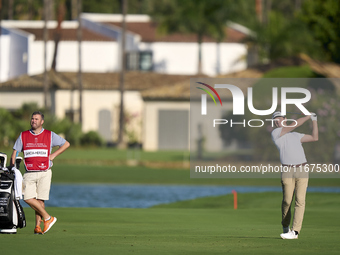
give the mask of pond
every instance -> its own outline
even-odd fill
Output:
[[[51,187],[50,200],[46,202],[46,206],[61,207],[90,207],[113,208],[147,208],[155,205],[193,199],[201,197],[215,196],[231,194],[233,189],[239,193],[274,192],[281,192],[281,187],[241,186],[204,186],[176,185],[120,185],[116,184],[112,185],[84,184],[80,185],[60,184],[53,184]],[[340,187],[309,187],[307,192],[327,192],[340,193]],[[26,206],[24,202],[21,203]]]

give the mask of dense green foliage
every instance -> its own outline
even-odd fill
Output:
[[[3,19],[9,19],[10,15],[15,19],[25,20],[28,19],[39,20],[43,19],[43,1],[39,0],[3,0],[2,2],[3,10],[2,14]],[[121,13],[121,0],[82,0],[82,11],[89,13]],[[133,14],[144,14],[148,12],[151,8],[152,4],[154,0],[128,0],[128,13]],[[64,2],[66,9],[66,19],[71,20],[72,18],[74,19],[77,17],[72,17],[72,8],[76,13],[76,5],[72,5],[78,1],[70,0],[50,0],[53,7],[50,14],[51,18],[56,17],[56,13],[58,9],[58,5],[60,2]],[[12,2],[12,9],[11,6],[10,2]]]
[[[31,114],[35,111],[39,110],[44,113],[45,119],[43,127],[65,137],[73,146],[86,145],[102,146],[104,144],[103,140],[98,133],[92,131],[83,135],[80,124],[74,123],[67,118],[61,119],[56,118],[56,117],[43,109],[38,107],[36,103],[28,103],[30,104],[25,104],[20,108],[12,112],[10,112],[7,110],[0,108],[0,146],[9,147],[13,146],[14,143],[21,132],[30,129],[30,124]]]
[[[334,0],[314,0],[312,1],[305,1],[301,15],[301,21],[308,25],[311,32],[313,38],[321,47],[322,51],[321,53],[325,55],[324,58],[325,59],[332,62],[340,63],[340,1]]]
[[[230,20],[241,24],[251,29],[255,33],[246,39],[250,47],[254,46],[260,55],[260,60],[265,61],[296,56],[302,52],[319,59],[340,63],[340,26],[340,2],[336,0],[330,0],[296,1],[292,0],[272,1],[266,0],[262,1],[262,13],[256,13],[255,1],[243,0],[236,1],[232,0],[188,0],[184,1],[170,0],[128,0],[128,14],[150,14],[160,25],[160,31],[169,33],[176,31],[208,35],[213,36],[217,41],[222,39],[225,35],[223,29],[226,21]],[[41,20],[43,13],[43,1],[35,0],[28,1],[22,0],[3,1],[2,18],[7,19],[11,16],[15,19],[32,19]],[[83,0],[82,12],[95,13],[121,13],[121,1],[99,0]],[[66,8],[66,19],[76,19],[71,14],[75,7],[72,3],[77,2],[70,0],[53,0],[52,17],[56,17],[57,7],[60,1],[64,1]],[[9,8],[11,2],[13,3],[13,7]]]

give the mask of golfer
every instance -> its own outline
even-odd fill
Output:
[[[38,111],[32,113],[30,124],[32,129],[22,132],[14,144],[13,151],[11,158],[11,165],[15,166],[15,159],[18,153],[22,151],[24,155],[24,162],[26,171],[23,177],[23,190],[24,200],[35,212],[36,226],[34,230],[34,234],[44,234],[54,225],[58,218],[49,215],[45,209],[45,200],[49,200],[49,196],[52,174],[51,168],[53,159],[66,150],[71,145],[65,139],[50,131],[43,128],[44,118],[44,114]],[[59,147],[56,151],[52,153],[52,147],[59,146]],[[40,226],[43,219],[44,227],[42,231]]]
[[[304,166],[307,162],[302,143],[318,141],[318,134],[317,117],[313,112],[312,114],[298,119],[290,125],[286,124],[286,117],[279,112],[275,112],[272,117],[277,128],[272,131],[271,136],[280,153],[280,160],[283,168],[289,170],[288,172],[283,172],[281,176],[282,189],[283,193],[282,208],[282,219],[283,233],[280,235],[282,239],[297,239],[301,229],[302,225],[305,208],[305,201],[308,182],[308,172],[304,171]],[[310,119],[312,120],[312,135],[303,134],[292,131],[303,124]],[[291,206],[294,194],[295,192],[295,201],[294,214],[292,227],[290,230],[291,212]]]

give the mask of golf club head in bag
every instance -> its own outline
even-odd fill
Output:
[[[19,170],[20,169],[20,165],[23,159],[22,157],[18,156],[17,155],[15,162],[15,168]]]
[[[4,153],[0,152],[0,169],[5,168],[7,163],[7,155]]]
[[[17,228],[22,228],[26,226],[26,221],[24,212],[19,200],[16,199],[15,194],[15,187],[14,189],[15,181],[15,171],[10,167],[6,168],[1,165],[0,174],[0,234],[17,234]],[[7,160],[7,155],[2,154],[1,152],[0,157],[1,163],[5,163]],[[21,157],[16,160],[16,167],[20,167]]]
[[[8,171],[2,171],[0,178],[0,233],[5,234],[16,234],[17,230],[16,228],[17,222],[17,212],[15,208],[14,202],[15,198],[14,189],[14,175]]]

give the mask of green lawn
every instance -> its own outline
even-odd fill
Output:
[[[288,66],[284,67],[276,68],[265,73],[263,77],[264,78],[311,78],[316,77],[316,75],[312,70],[309,65],[305,65],[301,66]]]
[[[233,210],[233,197],[229,195],[217,197],[203,198],[166,205],[161,205],[146,209],[82,208],[48,208],[48,212],[59,219],[56,224],[45,236],[33,236],[34,222],[34,213],[32,209],[25,207],[27,227],[19,230],[17,235],[0,235],[2,254],[75,254],[148,254],[254,254],[286,254],[292,252],[296,254],[338,254],[340,246],[338,241],[339,237],[340,222],[338,218],[340,207],[339,194],[308,193],[306,211],[302,233],[298,240],[281,240],[280,212],[281,193],[238,194],[239,210]],[[70,149],[67,153],[63,154],[54,162],[53,173],[53,183],[105,183],[211,185],[247,185],[280,186],[280,180],[276,179],[191,179],[189,169],[172,168],[170,162],[181,161],[181,152],[163,152],[147,154],[148,160],[169,162],[168,167],[122,166],[118,159],[128,152],[111,149],[91,150]],[[310,179],[309,186],[340,186],[340,179]],[[108,160],[108,165],[98,161]]]
[[[340,249],[339,236],[340,222],[338,218],[340,207],[339,195],[335,195],[312,193],[307,195],[307,205],[303,228],[298,240],[282,240],[279,236],[282,230],[280,224],[280,201],[281,197],[279,193],[264,193],[259,195],[249,194],[240,195],[240,202],[244,202],[238,210],[232,210],[231,197],[223,196],[216,198],[206,198],[196,202],[196,206],[188,206],[181,208],[120,209],[86,208],[49,208],[50,213],[59,218],[56,224],[47,234],[40,236],[33,235],[33,210],[25,208],[28,224],[26,228],[18,230],[18,235],[1,235],[1,254],[70,254],[74,255],[103,254],[221,254],[338,254]],[[212,206],[206,207],[209,200],[226,206]]]
[[[57,163],[53,168],[53,183],[113,183],[158,184],[179,184],[202,185],[243,185],[280,186],[280,179],[268,178],[239,179],[229,178],[190,178],[190,173],[189,169],[180,169],[154,168],[139,166],[134,167],[118,165],[106,166],[98,165],[72,165]],[[340,186],[340,178],[327,179],[315,178],[309,180],[309,186]]]
[[[158,151],[152,152],[135,149],[130,149],[122,150],[113,148],[105,147],[71,147],[66,150],[66,152],[58,156],[56,160],[62,162],[79,163],[83,162],[98,163],[98,161],[105,161],[101,164],[110,163],[114,161],[120,161],[133,160],[135,159],[143,161],[163,161],[174,162],[178,161],[181,162],[184,160],[189,162],[189,151]],[[10,157],[12,152],[12,148],[2,148],[0,151],[5,153]]]
[[[144,161],[178,161],[189,160],[189,151],[161,151],[151,152],[135,149],[120,150],[113,148],[74,148],[70,147],[67,151],[59,156],[58,159],[63,160],[114,160],[119,161],[129,159],[138,159]]]

